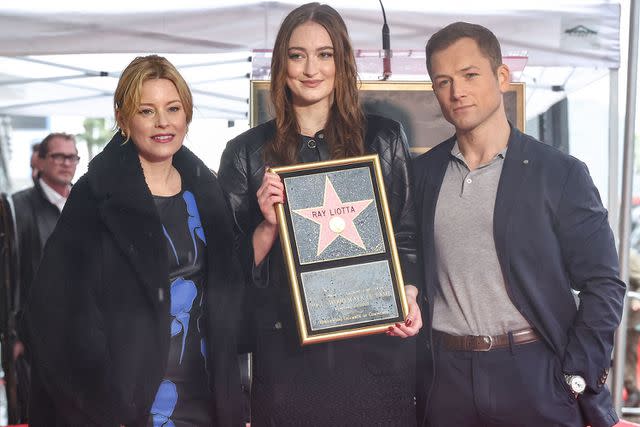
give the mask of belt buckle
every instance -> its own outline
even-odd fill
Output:
[[[488,344],[488,347],[483,349],[479,349],[476,351],[486,352],[491,350],[493,346],[493,340],[492,336],[484,335],[485,336],[480,336],[482,340],[485,344]]]

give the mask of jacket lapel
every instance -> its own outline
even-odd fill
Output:
[[[117,200],[110,200],[101,205],[100,212],[103,220],[121,251],[130,261],[152,305],[167,314],[168,310],[164,311],[165,303],[169,299],[168,291],[168,276],[166,244],[158,216],[156,212],[137,210],[122,204]],[[154,207],[152,200],[149,196],[149,203]]]
[[[43,190],[39,180],[36,180],[34,187],[39,197],[32,199],[32,205],[35,212],[42,213],[35,216],[36,225],[38,233],[40,248],[44,248],[46,243],[49,238],[56,221],[52,217],[57,219],[60,215],[58,208],[49,201]]]
[[[431,163],[434,167],[424,173],[425,178],[422,189],[422,216],[425,247],[424,246],[425,261],[425,272],[436,272],[435,265],[428,265],[435,262],[435,249],[434,245],[435,219],[436,206],[443,181],[449,162],[449,157],[455,141],[455,136],[440,144],[437,148]],[[435,291],[429,284],[436,284],[435,277],[427,277],[427,297],[431,306],[430,312],[433,313],[433,309],[432,304],[434,300],[433,295]]]
[[[508,232],[510,216],[512,209],[521,193],[521,188],[527,175],[531,160],[527,156],[526,146],[523,142],[519,131],[512,127],[508,143],[508,148],[500,178],[497,191],[494,209],[494,238],[499,261],[500,261],[505,279],[508,283]]]
[[[169,288],[166,243],[159,217],[149,190],[146,184],[137,153],[131,140],[123,145],[121,136],[116,135],[101,154],[95,158],[90,167],[89,178],[96,194],[102,198],[98,201],[101,218],[112,235],[115,242],[124,255],[130,262],[151,304],[160,316],[168,317],[169,309]]]

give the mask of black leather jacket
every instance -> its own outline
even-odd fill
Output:
[[[275,121],[270,121],[251,129],[228,142],[227,146],[222,156],[219,171],[219,180],[230,201],[235,217],[244,265],[246,273],[254,272],[251,279],[257,287],[267,287],[269,278],[274,279],[273,275],[282,272],[285,284],[284,270],[274,265],[273,257],[280,254],[279,242],[275,243],[265,264],[271,264],[269,268],[254,269],[253,262],[252,236],[256,227],[263,219],[257,200],[256,193],[261,184],[265,170],[264,151],[264,144],[271,139],[275,131]],[[406,136],[400,123],[382,116],[366,115],[365,153],[377,153],[379,156],[405,284],[416,284],[418,279],[418,270],[416,264],[416,223],[411,180],[411,165]],[[315,147],[311,147],[307,144],[308,138],[302,137],[299,157],[304,162],[330,159],[322,131],[314,136]],[[264,278],[264,272],[270,276]]]

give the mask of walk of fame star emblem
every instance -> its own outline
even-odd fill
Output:
[[[322,206],[293,210],[293,212],[320,225],[320,230],[317,251],[317,257],[334,241],[339,237],[343,238],[361,248],[366,249],[361,237],[354,223],[355,218],[372,203],[373,199],[362,200],[351,202],[342,202],[335,190],[328,176],[325,179],[325,186]]]

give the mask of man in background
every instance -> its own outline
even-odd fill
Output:
[[[38,181],[39,175],[39,151],[40,143],[36,143],[31,146],[32,152],[30,161],[31,173],[32,180],[34,184]]]
[[[79,159],[74,136],[66,133],[50,133],[38,146],[37,159],[31,159],[31,167],[35,167],[34,186],[16,193],[12,196],[15,210],[18,248],[19,282],[13,290],[13,310],[15,318],[19,319],[21,311],[27,299],[31,283],[38,267],[44,247],[54,228],[71,190],[71,184]],[[29,382],[29,367],[22,356],[24,352],[23,337],[17,335],[13,351],[18,379],[18,393],[22,422],[26,422]]]

